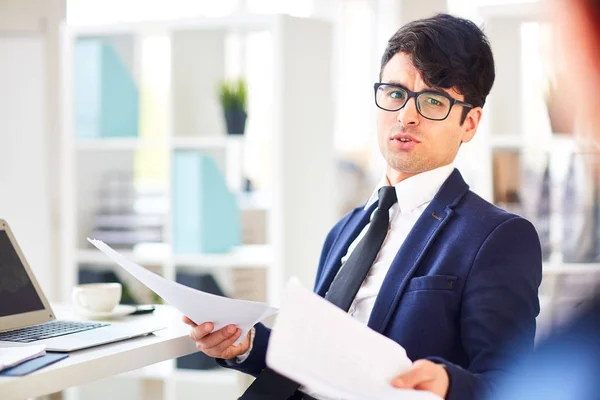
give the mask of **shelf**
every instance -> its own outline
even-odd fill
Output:
[[[129,260],[137,264],[144,265],[158,265],[167,263],[169,257],[165,254],[162,255],[136,252],[129,250],[124,250],[114,249],[119,253]],[[77,262],[82,263],[104,265],[114,265],[115,263],[104,254],[98,250],[94,249],[83,249],[77,251]]]
[[[219,267],[223,268],[234,267],[264,267],[268,268],[274,261],[274,255],[272,246],[268,245],[246,245],[235,248],[232,252],[224,254],[179,255],[173,255],[173,263],[178,266],[195,267]]]
[[[137,137],[133,138],[91,138],[87,139],[81,138],[76,139],[76,146],[78,150],[83,151],[133,151],[144,148],[161,148],[166,146],[166,141],[142,139]]]
[[[548,263],[544,263],[542,271],[544,275],[560,275],[577,274],[581,274],[600,273],[600,263],[563,263],[552,262]]]
[[[490,134],[490,144],[493,149],[514,150],[519,150],[525,147],[525,142],[522,135],[515,134]]]
[[[243,142],[244,135],[222,135],[218,136],[214,136],[194,137],[195,136],[185,137],[176,137],[172,139],[172,145],[174,150],[194,150],[217,149],[224,149],[233,144]]]
[[[77,138],[76,145],[78,150],[87,151],[110,151],[117,150],[132,151],[143,148],[164,148],[170,144],[165,140],[151,140],[139,138]],[[201,136],[178,137],[173,138],[171,144],[174,149],[181,150],[225,149],[232,145],[243,143],[244,135],[216,135],[199,137]]]
[[[274,257],[272,246],[268,245],[245,245],[234,248],[232,252],[221,254],[171,255],[164,252],[139,252],[128,250],[122,251],[116,250],[129,260],[137,264],[144,265],[158,265],[173,264],[180,266],[191,268],[211,268],[262,267],[267,268],[273,263]],[[77,252],[77,262],[82,263],[104,265],[114,265],[114,262],[105,255],[99,251],[94,249],[84,249]]]
[[[272,207],[272,194],[269,192],[254,191],[252,192],[236,192],[238,207],[242,210],[259,210],[270,211]]]
[[[575,141],[573,135],[555,133],[547,137],[542,141],[534,141],[535,139],[527,136],[526,133],[498,133],[496,134],[490,134],[489,139],[492,149],[505,150],[518,150],[535,148],[539,150],[548,152],[563,151],[571,152],[575,150]]]

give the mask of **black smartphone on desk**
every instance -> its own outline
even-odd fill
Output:
[[[136,310],[131,314],[129,315],[138,315],[151,313],[155,311],[155,306],[153,305],[138,305],[134,307],[136,307]]]

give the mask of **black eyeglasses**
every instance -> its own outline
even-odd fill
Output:
[[[443,93],[435,91],[428,91],[414,92],[398,84],[384,83],[374,83],[375,99],[376,106],[386,111],[398,111],[406,105],[409,99],[414,97],[419,114],[425,118],[431,120],[441,121],[447,118],[452,108],[455,104],[472,109],[473,105],[455,99]]]

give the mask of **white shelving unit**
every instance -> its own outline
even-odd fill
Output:
[[[290,276],[298,276],[308,287],[312,284],[323,239],[336,219],[334,188],[333,123],[334,110],[331,73],[332,27],[327,21],[278,15],[250,15],[242,14],[229,17],[63,28],[62,69],[64,104],[61,171],[61,301],[69,300],[80,263],[105,267],[112,264],[105,256],[87,246],[85,239],[90,233],[92,217],[98,205],[97,193],[101,177],[110,170],[133,176],[135,154],[143,150],[153,150],[170,160],[174,151],[193,150],[214,155],[232,191],[238,190],[244,166],[251,162],[253,169],[263,173],[260,190],[255,197],[239,193],[240,210],[266,210],[266,244],[242,244],[226,254],[174,254],[171,250],[172,211],[169,207],[164,226],[166,240],[159,246],[145,246],[121,253],[133,261],[160,271],[166,277],[174,280],[176,272],[193,270],[227,272],[252,268],[264,272],[265,299],[277,307],[284,283]],[[114,45],[140,86],[142,102],[144,75],[144,43],[149,38],[158,38],[168,44],[169,64],[167,98],[162,112],[166,119],[163,135],[158,140],[143,136],[132,138],[77,138],[74,121],[74,98],[73,49],[77,39],[86,37],[103,38]],[[186,386],[193,385],[194,398],[201,397],[205,388],[207,398],[225,398],[211,391],[216,387],[239,393],[246,382],[238,372],[178,370],[172,361],[123,375],[119,379],[140,380],[153,387],[158,380],[160,390],[153,390],[152,398],[186,399]],[[217,81],[226,77],[231,54],[227,47],[232,37],[242,44],[232,62],[242,65],[241,72],[248,78],[250,110],[246,136],[226,135],[215,90]],[[262,53],[257,61],[253,53],[259,46]],[[172,196],[168,179],[165,188],[167,196]],[[169,160],[166,176],[171,176]],[[149,112],[142,104],[140,113]]]

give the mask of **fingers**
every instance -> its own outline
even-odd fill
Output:
[[[184,315],[182,318],[182,320],[185,324],[191,326],[191,327],[195,327],[198,325],[195,323],[188,317]]]
[[[233,335],[229,338],[225,340],[211,349],[212,350],[220,354],[221,354],[225,353],[227,349],[234,345],[235,341],[238,340],[241,335],[242,330],[238,328]]]
[[[207,350],[211,349],[220,345],[225,341],[229,339],[236,334],[237,330],[236,325],[229,325],[206,336],[200,340],[203,350]]]
[[[423,385],[423,383],[434,380],[436,376],[436,371],[432,367],[436,365],[426,360],[418,360],[413,365],[411,369],[405,373],[398,376],[392,381],[392,385],[398,388],[416,388]]]
[[[207,322],[200,325],[196,325],[190,332],[190,336],[192,340],[197,341],[198,341],[209,335],[214,328],[214,324],[210,322]]]
[[[231,358],[244,352],[247,346],[233,346],[235,342],[240,338],[242,331],[234,325],[228,325],[214,332],[213,333],[214,325],[212,322],[207,322],[197,325],[187,317],[183,317],[183,322],[191,326],[190,338],[195,341],[197,349],[209,356],[217,358]]]
[[[392,385],[397,388],[423,390],[431,392],[442,398],[446,398],[450,384],[450,378],[446,369],[443,365],[434,363],[428,360],[418,360],[413,365],[411,369],[405,373],[398,376],[392,381]]]

